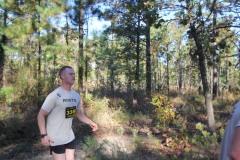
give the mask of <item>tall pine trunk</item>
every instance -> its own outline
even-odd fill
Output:
[[[229,91],[230,86],[229,83],[229,57],[228,56],[224,56],[226,57],[225,60],[225,70],[224,68],[225,72],[224,70],[225,76],[225,80],[226,82],[224,90]],[[226,52],[227,54],[229,53],[227,52]]]
[[[212,88],[213,87],[212,91],[213,99],[215,99],[218,95],[218,65],[217,58],[216,47],[214,46],[212,51],[213,57],[213,84]],[[214,40],[216,37],[216,33],[215,29],[216,23],[216,17],[217,15],[215,10],[214,9],[213,16],[213,36]]]
[[[141,17],[140,12],[141,11],[138,11],[137,20],[137,24],[136,41],[136,65],[135,80],[135,84],[132,98],[133,106],[137,106],[138,104],[137,98],[139,89],[140,89],[140,76],[139,78],[140,74],[139,72],[140,70],[140,20],[141,22],[140,15]]]
[[[202,44],[196,31],[194,24],[190,24],[191,34],[192,35],[195,42],[197,48],[195,51],[198,56],[198,61],[201,78],[203,86],[203,88],[205,99],[205,104],[207,108],[207,112],[208,122],[209,127],[211,130],[215,130],[215,121],[213,109],[212,103],[211,92],[210,94],[209,84],[207,79],[207,75],[206,60],[204,55],[203,50]]]
[[[191,4],[190,0],[186,0],[187,10],[189,17],[189,25],[190,25],[189,29],[190,29],[189,33],[194,40],[196,47],[195,54],[198,55],[198,64],[202,82],[205,100],[205,104],[207,109],[208,125],[210,129],[211,130],[215,130],[215,121],[211,95],[207,78],[207,71],[205,55],[204,56],[203,36],[201,31],[197,30],[196,26],[196,21],[192,19],[193,17],[193,13],[191,7],[192,7]],[[199,6],[199,12],[202,11],[201,8],[200,3]],[[205,26],[200,26],[203,27]]]
[[[4,87],[3,86],[3,81],[4,73],[3,75],[4,71],[4,67],[5,57],[5,52],[2,46],[4,44],[2,39],[2,42],[0,44],[0,88]]]
[[[113,41],[114,35],[113,37],[113,32],[112,32],[111,47],[111,56],[112,56],[110,60],[110,89],[112,94],[114,91],[114,83],[115,79],[114,81],[115,75],[114,71],[115,67],[114,60],[113,58],[115,57],[115,53],[113,52],[116,52],[112,49],[114,49],[113,43],[114,45]],[[113,28],[114,23],[111,23],[111,28]]]
[[[179,50],[178,48],[179,52],[179,79],[178,84],[179,92],[183,91],[182,90],[183,82],[183,67],[182,56],[182,52],[181,47],[182,49],[181,44],[181,39],[180,37],[179,48],[178,46]]]
[[[213,87],[212,91],[213,99],[215,99],[218,95],[218,70],[217,59],[217,55],[214,55],[213,60]]]
[[[82,8],[83,4],[83,1],[80,1],[79,8],[80,8],[79,13],[79,22],[78,26],[79,30],[79,43],[78,60],[78,88],[79,92],[83,91],[83,69],[84,71],[83,67],[84,63],[83,46],[84,48],[83,44],[84,28],[83,30],[84,20],[84,9]]]
[[[140,13],[138,13],[137,29],[136,42],[136,71],[135,76],[137,91],[140,87],[139,75],[140,61]]]
[[[167,67],[166,65],[167,69],[166,67],[167,76],[166,81],[167,79],[167,95],[169,96],[170,85],[170,81],[169,70],[169,62],[170,60],[168,50],[168,45],[167,47],[167,54],[166,52],[167,60]]]
[[[5,56],[5,51],[3,47],[3,45],[6,45],[6,36],[4,35],[2,35],[2,38],[0,44],[0,87],[1,89],[4,85],[3,81],[4,77],[4,72]],[[6,29],[7,25],[7,22],[6,24],[7,20],[7,12],[8,11],[4,10],[3,19],[3,25]]]
[[[42,57],[41,52],[42,52],[40,38],[41,34],[40,36],[40,28],[38,28],[38,37],[39,35],[38,44],[38,68],[37,70],[38,74],[37,72],[38,78],[38,96],[41,96],[41,87],[42,89],[41,84],[41,55]],[[40,13],[38,13],[38,22],[40,25]],[[38,4],[40,7],[41,3],[41,0],[38,0]]]
[[[146,95],[149,96],[151,95],[151,60],[150,45],[150,26],[147,25],[146,32]]]
[[[85,96],[89,95],[88,94],[88,61],[89,59],[87,54],[85,54]],[[86,35],[85,48],[88,47],[88,20],[87,22],[86,25],[87,23]]]

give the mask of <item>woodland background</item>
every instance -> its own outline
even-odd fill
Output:
[[[236,0],[113,0],[44,0],[0,0],[0,146],[0,159],[47,159],[48,152],[39,143],[39,132],[37,127],[36,116],[47,94],[59,85],[58,70],[62,65],[72,65],[76,72],[76,83],[74,87],[82,96],[84,112],[98,123],[100,128],[96,133],[92,133],[88,127],[83,124],[74,121],[74,128],[76,132],[76,137],[80,144],[76,155],[78,159],[204,159],[217,159],[221,140],[228,116],[235,102],[239,100],[239,57],[240,45],[239,41],[240,13],[240,2]],[[102,32],[96,31],[89,32],[89,22],[92,17],[97,17],[101,20],[109,21],[111,25],[106,27]]]

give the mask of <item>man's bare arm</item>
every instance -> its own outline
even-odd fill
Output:
[[[48,112],[42,109],[41,109],[38,114],[37,118],[38,122],[38,126],[41,134],[46,134],[46,120],[45,119],[48,114]]]
[[[45,119],[48,114],[48,112],[42,109],[41,109],[38,114],[37,118],[39,130],[40,130],[40,134],[47,134],[46,127],[46,121]],[[42,138],[41,139],[42,144],[45,146],[49,146],[51,141],[52,142],[54,141],[47,135]]]
[[[97,124],[95,123],[84,114],[81,109],[77,111],[77,118],[82,122],[87,124],[91,127],[93,131],[96,131],[98,128]]]
[[[240,144],[240,127],[236,127],[238,128],[235,128],[234,136],[233,136],[231,148],[230,154],[231,160],[240,160],[240,146],[239,148]]]

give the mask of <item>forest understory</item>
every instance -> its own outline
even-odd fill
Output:
[[[115,93],[114,96],[103,97],[92,94],[83,98],[83,104],[84,112],[98,123],[99,127],[98,131],[92,132],[89,127],[81,123],[75,118],[73,122],[73,128],[76,135],[77,144],[76,155],[76,160],[127,160],[134,159],[138,160],[181,159],[217,159],[219,152],[221,140],[228,116],[233,105],[238,99],[233,93],[229,93],[213,101],[214,110],[215,110],[216,127],[215,131],[210,131],[207,126],[207,114],[204,105],[204,97],[197,94],[189,93],[180,95],[173,91],[169,96],[169,103],[175,117],[170,117],[165,114],[165,119],[161,119],[157,118],[156,106],[151,103],[154,99],[140,95],[136,98],[138,105],[134,107],[130,102],[131,94],[127,93]],[[7,160],[29,159],[30,160],[46,160],[51,159],[48,148],[41,146],[37,125],[36,118],[38,107],[31,108],[23,114],[14,116],[12,108],[1,106],[1,114],[0,159]],[[4,113],[6,115],[10,111],[8,118],[4,119]],[[163,104],[161,108],[167,108]],[[162,101],[166,100],[160,98]]]

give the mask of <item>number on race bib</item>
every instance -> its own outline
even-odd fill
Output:
[[[67,107],[66,110],[65,114],[65,118],[71,118],[75,116],[76,112],[76,106],[71,106],[73,107]]]

